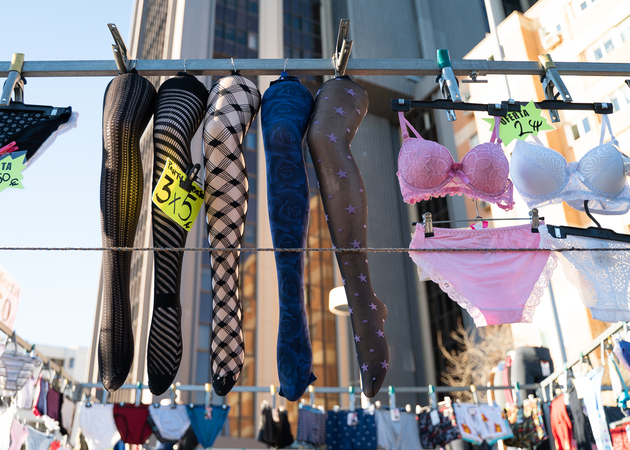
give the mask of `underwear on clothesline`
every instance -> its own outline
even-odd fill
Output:
[[[188,405],[187,411],[194,433],[198,442],[205,448],[211,448],[216,438],[221,431],[228,415],[230,407],[212,406],[206,410],[205,405],[194,405],[192,408]]]
[[[147,421],[149,414],[148,405],[120,404],[115,404],[113,411],[114,421],[123,441],[127,444],[141,445],[151,436],[152,430]]]
[[[630,271],[630,253],[625,251],[577,251],[573,252],[559,252],[559,258],[566,276],[573,285],[579,290],[582,301],[589,308],[594,319],[607,322],[630,321],[630,287],[627,282]],[[541,239],[539,247],[547,249],[567,249],[574,248],[597,249],[630,249],[630,244],[621,242],[585,237],[569,235],[563,239],[559,239],[552,237],[553,228],[541,225],[539,229]]]
[[[499,440],[513,437],[512,431],[500,407],[496,405],[482,405],[459,403],[454,403],[453,408],[458,428],[462,439],[476,445],[480,445],[485,441],[488,445],[492,445]]]
[[[175,443],[180,441],[190,426],[192,426],[185,405],[176,405],[174,408],[170,406],[159,406],[149,405],[149,416],[148,421],[159,441],[163,443]]]
[[[326,445],[326,414],[318,409],[317,409],[304,405],[298,409],[298,417],[297,440],[315,445]]]
[[[451,407],[441,406],[437,410],[431,411],[424,411],[417,415],[417,422],[422,448],[427,449],[433,449],[445,446],[454,440],[460,439],[460,434],[457,426],[454,424],[453,411]]]
[[[555,266],[555,259],[550,256],[550,252],[474,252],[462,254],[461,252],[412,252],[408,254],[419,268],[420,280],[431,279],[453,300],[468,311],[477,326],[514,323],[531,323],[533,315]],[[532,232],[529,224],[510,227],[474,230],[434,228],[434,237],[425,238],[423,224],[418,224],[409,249],[432,249],[455,248],[460,249],[517,248],[539,248],[540,236]]]
[[[91,450],[102,450],[111,449],[121,438],[114,419],[114,404],[94,404],[91,406],[82,406],[79,418],[81,431],[90,449]]]

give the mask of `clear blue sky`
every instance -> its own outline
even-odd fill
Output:
[[[28,78],[25,93],[25,103],[58,106],[70,106],[79,113],[78,127],[57,138],[55,144],[24,172],[24,190],[7,189],[0,193],[0,246],[48,246],[97,247],[101,246],[99,191],[102,151],[101,129],[103,92],[111,77],[37,78]],[[22,290],[15,328],[17,333],[30,342],[60,346],[91,346],[101,260],[101,252],[66,252],[0,251],[0,264],[21,284]],[[133,0],[66,0],[53,2],[48,0],[21,0],[3,8],[3,28],[0,43],[0,61],[9,61],[13,52],[25,53],[25,60],[114,60],[111,49],[112,39],[106,23],[112,22],[117,25],[123,38],[128,43]]]

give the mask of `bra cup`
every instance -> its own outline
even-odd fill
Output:
[[[411,138],[405,140],[399,154],[398,160],[399,176],[409,185],[419,189],[432,189],[450,179],[449,170],[453,162],[453,159],[449,151],[443,146],[435,142]]]
[[[478,145],[468,152],[462,160],[463,167],[462,170],[470,180],[470,185],[480,191],[491,194],[499,194],[505,191],[509,175],[509,163],[500,145],[495,143],[484,143]]]
[[[526,195],[532,197],[537,197],[552,194],[565,184],[567,163],[563,156],[553,150],[547,148],[542,146],[538,146],[518,141],[512,154],[510,166],[510,176],[515,186],[520,191]]]
[[[609,194],[617,194],[623,190],[626,183],[626,179],[623,168],[623,161],[620,152],[611,144],[605,144],[590,151],[580,160],[577,170],[589,184],[602,191]]]

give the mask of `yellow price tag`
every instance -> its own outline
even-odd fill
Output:
[[[541,115],[542,111],[536,107],[532,100],[526,105],[521,107],[521,111],[509,112],[506,116],[501,118],[499,134],[504,146],[507,146],[513,139],[524,140],[531,134],[537,136],[540,131],[555,129],[552,125],[548,124],[546,119]],[[491,124],[491,132],[494,128],[495,118],[482,119]]]
[[[21,189],[25,189],[21,182],[23,178],[22,172],[25,168],[26,151],[15,151],[0,157],[0,192],[9,187]]]
[[[170,218],[189,232],[196,219],[204,199],[204,191],[198,183],[192,181],[190,193],[180,186],[187,178],[183,171],[179,168],[177,164],[167,158],[164,170],[153,193],[152,201]]]

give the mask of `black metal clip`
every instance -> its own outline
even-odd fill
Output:
[[[200,170],[200,164],[190,164],[186,170],[185,175],[186,178],[180,182],[180,187],[186,191],[190,193],[192,189],[192,183],[197,180],[198,176],[197,176]]]

